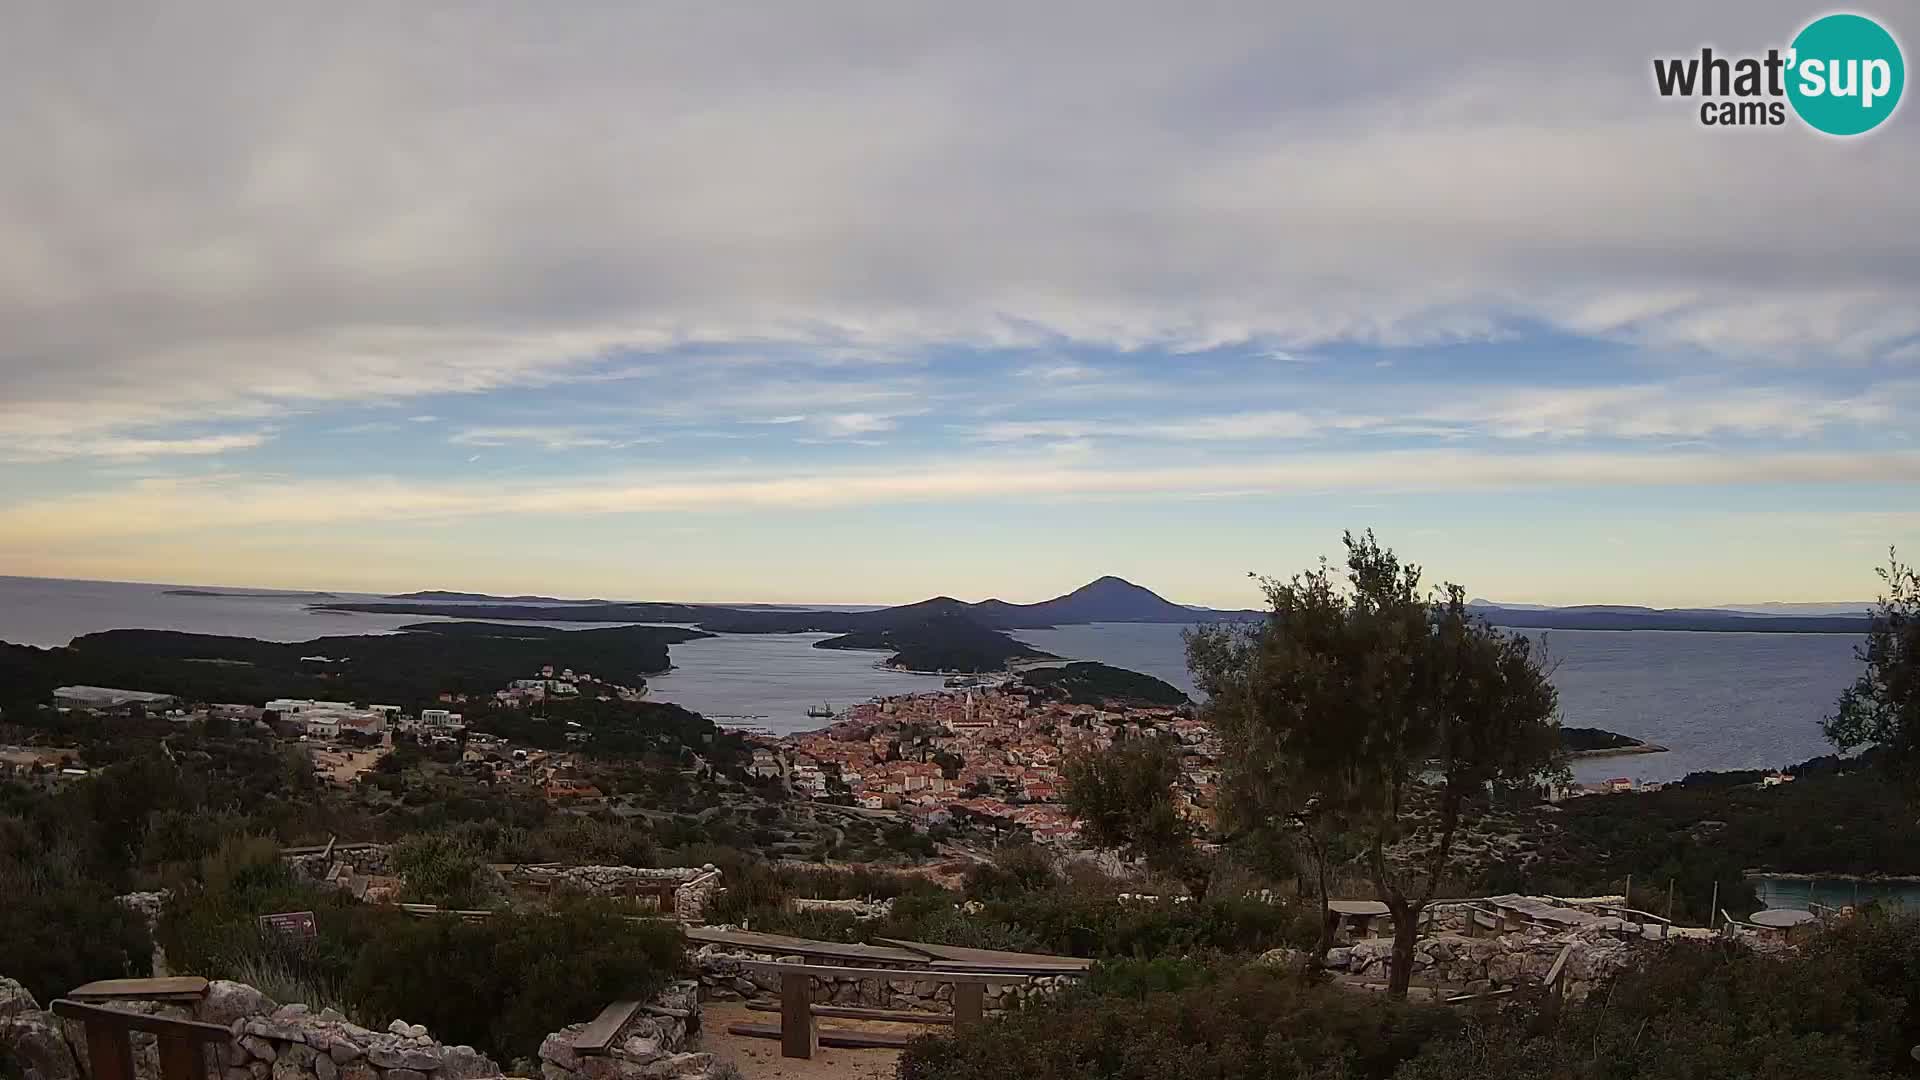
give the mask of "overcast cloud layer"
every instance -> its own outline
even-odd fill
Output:
[[[1651,57],[1783,45],[1816,10],[1770,0],[1697,4],[1138,4],[338,5],[302,12],[254,4],[11,4],[0,42],[0,131],[0,571],[170,578],[221,565],[262,585],[350,572],[374,587],[424,584],[233,530],[347,529],[417,515],[453,585],[746,596],[772,582],[729,561],[607,583],[492,570],[465,527],[509,499],[558,521],[609,514],[645,528],[708,528],[713,512],[749,511],[766,531],[797,505],[865,514],[879,536],[907,505],[968,503],[1004,525],[1024,512],[1009,499],[1101,496],[1159,513],[1165,500],[1474,492],[1436,549],[1479,552],[1471,504],[1589,488],[1652,537],[1669,488],[1730,514],[1913,505],[1920,394],[1920,135],[1912,103],[1869,138],[1835,141],[1798,127],[1714,131],[1651,89]],[[1245,541],[1224,555],[1278,571],[1331,543],[1239,521]],[[1808,576],[1783,546],[1774,594],[1868,591],[1835,571]],[[851,563],[820,567],[819,599],[867,599],[875,589]],[[996,580],[948,581],[935,566],[881,591],[995,591]],[[1125,555],[1149,576],[1183,557],[1173,536]],[[1009,565],[1047,543],[1009,526],[989,543]],[[1877,11],[1910,48],[1920,33],[1906,10]],[[1195,586],[1226,600],[1244,561]],[[1581,591],[1568,569],[1534,593]],[[1916,536],[1899,517],[1872,547]],[[1678,579],[1660,578],[1634,597],[1660,600]],[[197,530],[178,550],[145,540]]]

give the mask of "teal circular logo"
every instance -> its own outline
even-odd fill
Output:
[[[1874,20],[1857,14],[1843,13],[1821,17],[1803,28],[1792,42],[1787,94],[1796,113],[1810,126],[1829,135],[1850,136],[1870,131],[1886,120],[1896,109],[1904,87],[1904,61],[1898,44],[1890,33]]]

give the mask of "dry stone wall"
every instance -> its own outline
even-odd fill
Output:
[[[940,1013],[952,1011],[953,986],[930,977],[936,973],[902,966],[897,975],[884,978],[814,978],[815,1003]],[[692,953],[703,994],[710,1000],[778,1000],[780,976],[747,968],[748,961],[794,963],[827,966],[849,966],[827,959],[765,953],[709,944]],[[985,988],[985,1008],[990,1012],[1013,1008],[1027,998],[1053,995],[1076,982],[1078,975],[1036,976],[1024,985],[990,985]],[[887,967],[883,963],[862,960],[857,966],[868,969]]]
[[[1635,962],[1636,943],[1594,930],[1554,933],[1534,928],[1493,937],[1468,938],[1445,934],[1419,941],[1415,955],[1415,979],[1431,979],[1475,993],[1510,987],[1541,984],[1564,948],[1572,947],[1564,973],[1566,997],[1571,1001],[1583,1000],[1594,987]],[[1327,966],[1354,974],[1385,977],[1394,944],[1390,938],[1368,938],[1329,951]]]
[[[433,1040],[424,1027],[395,1020],[384,1032],[359,1027],[332,1010],[311,1011],[303,1003],[280,1006],[254,988],[235,982],[213,981],[204,1000],[191,1004],[117,1000],[110,1007],[124,1011],[217,1024],[233,1032],[229,1042],[207,1048],[211,1080],[471,1080],[502,1075],[498,1065],[469,1046],[447,1046]],[[44,1013],[19,984],[0,978],[0,1044],[24,1062],[30,1080],[81,1080],[91,1074],[83,1025]],[[156,1037],[136,1032],[131,1034],[136,1077],[140,1080],[160,1080]]]
[[[699,984],[687,979],[673,985],[631,1017],[614,1035],[604,1054],[582,1054],[574,1049],[574,1038],[589,1025],[582,1023],[574,1024],[552,1033],[544,1041],[538,1051],[542,1080],[658,1080],[703,1077],[714,1071],[712,1054],[688,1050],[700,1028]]]

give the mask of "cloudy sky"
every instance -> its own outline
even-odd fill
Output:
[[[1920,130],[1911,102],[1874,135],[1842,142],[1798,126],[1715,131],[1652,90],[1652,57],[1781,47],[1819,8],[1776,2],[1231,3],[327,4],[121,4],[9,3],[0,72],[0,573],[367,590],[437,587],[687,600],[904,601],[935,593],[1035,600],[1111,571],[1190,603],[1250,604],[1246,573],[1300,570],[1360,526],[1479,595],[1515,601],[1682,604],[1869,597],[1889,543],[1920,550]],[[1908,43],[1920,39],[1911,6],[1872,11]]]

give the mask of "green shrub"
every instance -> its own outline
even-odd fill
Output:
[[[455,835],[445,832],[430,832],[408,836],[392,847],[389,857],[390,868],[405,882],[405,893],[410,900],[453,908],[471,908],[483,906],[488,898],[483,882],[486,869],[477,850]]]
[[[606,904],[568,903],[549,913],[504,912],[482,922],[470,923],[449,917],[391,922],[360,954],[348,982],[348,993],[360,1015],[402,1018],[426,1025],[438,1039],[481,1047],[502,1062],[534,1054],[543,1036],[569,1023],[589,1020],[613,1000],[648,997],[659,991],[684,965],[684,947],[678,928],[666,922],[634,922]]]
[[[94,883],[80,883],[14,891],[0,880],[0,973],[20,981],[43,1005],[82,984],[97,979],[146,976],[151,970],[152,943],[143,920],[115,902],[112,891]]]
[[[1060,882],[1061,876],[1051,856],[1035,844],[1014,844],[1000,849],[992,862],[977,864],[966,872],[965,891],[969,898],[983,900],[1012,898],[1028,893],[1050,889]]]
[[[1607,1080],[1706,1080],[1764,1077],[1768,1080],[1862,1080],[1910,1071],[1914,1025],[1915,921],[1866,920],[1821,936],[1801,955],[1774,958],[1725,943],[1675,942],[1655,961],[1617,977],[1608,991],[1556,1016],[1520,1012],[1487,1019],[1405,1066],[1398,1080],[1521,1080],[1541,1076]]]
[[[1447,1008],[1401,1004],[1255,968],[1245,968],[1172,992],[1147,992],[1138,997],[1081,995],[1011,1013],[973,1031],[916,1041],[900,1059],[899,1080],[1141,1080],[1291,1080],[1340,1077],[1346,1080],[1380,1080],[1434,1039],[1457,1031],[1462,1021]]]

